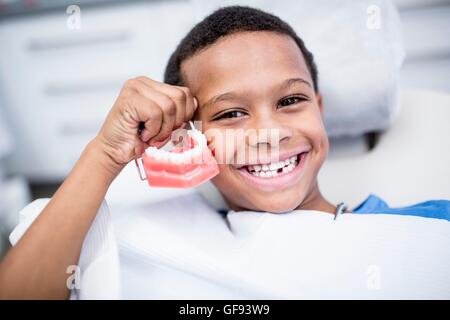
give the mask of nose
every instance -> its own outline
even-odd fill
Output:
[[[267,148],[277,148],[284,144],[288,142],[292,136],[292,131],[288,126],[284,126],[272,119],[265,121],[260,121],[255,125],[253,130],[249,130],[250,134],[248,136],[248,143],[249,147],[258,148],[262,147]]]

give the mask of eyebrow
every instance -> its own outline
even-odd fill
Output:
[[[215,96],[202,105],[202,109],[205,109],[220,101],[227,100],[231,100],[237,96],[232,92],[225,92],[227,93],[220,94]]]
[[[207,108],[212,105],[220,101],[229,100],[236,98],[236,94],[230,91],[230,92],[223,93],[215,96],[207,101],[207,102],[203,104],[202,108]],[[290,79],[284,80],[280,86],[281,89],[289,88],[293,85],[299,83],[305,84],[309,86],[310,87],[312,87],[310,83],[306,80],[302,78],[292,78]]]
[[[280,87],[283,88],[288,88],[293,85],[297,83],[302,83],[307,85],[310,87],[312,87],[311,83],[308,81],[302,78],[290,78],[292,79],[288,79],[282,83]]]

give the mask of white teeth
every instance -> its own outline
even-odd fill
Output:
[[[277,170],[283,167],[284,167],[285,163],[283,161],[279,161],[281,162],[276,163],[275,170]]]
[[[155,147],[148,147],[145,151],[147,155],[152,156],[150,155],[154,155],[157,151],[158,149]]]
[[[197,145],[205,146],[207,145],[206,136],[200,132],[201,131],[194,129],[196,130],[189,130],[187,131],[189,136],[190,136],[193,138]]]
[[[295,167],[291,164],[289,164],[289,165],[283,168],[282,171],[283,173],[287,173],[291,172],[294,168]]]
[[[172,162],[177,164],[182,162],[183,161],[182,154],[178,153],[169,153],[169,160]]]
[[[162,157],[162,153],[156,152],[154,153],[153,154],[154,158],[159,161]]]
[[[278,169],[278,163],[271,163],[269,166],[269,170],[273,171],[274,170]]]
[[[148,147],[145,151],[148,156],[153,156],[157,161],[172,162],[176,164],[186,163],[190,163],[193,161],[193,157],[201,154],[207,145],[206,137],[198,130],[189,130],[188,133],[191,138],[195,141],[195,147],[191,149],[185,151],[181,153],[170,152],[154,147]]]
[[[159,161],[163,161],[164,157],[165,159],[166,157],[170,159],[169,156],[167,156],[163,153],[165,152],[158,152],[155,156],[155,158]]]
[[[277,176],[281,173],[285,174],[290,172],[294,170],[298,163],[297,160],[297,155],[283,161],[268,164],[258,165],[249,165],[247,168],[248,171],[255,176],[265,178],[269,178]],[[281,168],[281,172],[277,171]]]

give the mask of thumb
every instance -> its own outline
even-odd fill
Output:
[[[194,107],[195,109],[194,110],[196,111],[198,107],[199,104],[197,98],[195,97],[193,97],[194,101]]]

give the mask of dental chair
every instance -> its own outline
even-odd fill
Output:
[[[378,142],[372,150],[354,156],[330,158],[326,161],[319,174],[319,184],[323,193],[329,200],[334,202],[345,201],[352,206],[356,206],[366,198],[369,193],[374,193],[386,200],[390,206],[402,206],[433,199],[450,199],[450,150],[449,146],[450,130],[449,122],[450,118],[450,95],[442,93],[420,90],[401,91],[400,97],[401,105],[400,112],[391,124],[390,128],[381,133]]]

